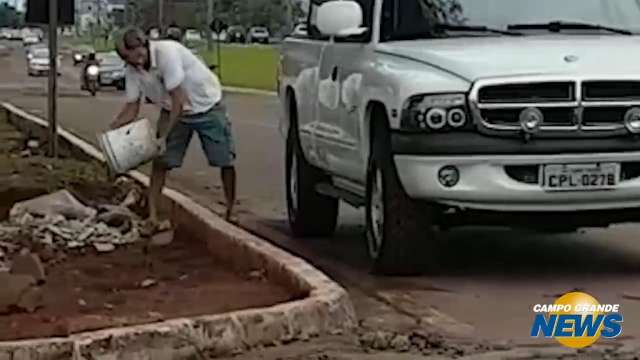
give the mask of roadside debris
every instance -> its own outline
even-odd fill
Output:
[[[143,288],[148,288],[157,285],[157,281],[154,279],[149,278],[144,280],[140,283],[140,287]]]
[[[83,205],[69,191],[63,190],[55,193],[39,197],[16,204],[11,210],[8,223],[0,224],[0,249],[9,254],[15,252],[18,244],[13,244],[18,238],[30,239],[31,244],[22,245],[38,245],[51,248],[50,251],[57,250],[67,251],[92,246],[100,253],[112,252],[119,246],[133,243],[139,240],[140,236],[139,230],[141,222],[137,215],[128,209],[120,206],[102,205],[96,209]]]

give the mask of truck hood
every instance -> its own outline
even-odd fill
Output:
[[[445,70],[471,82],[481,78],[505,76],[552,74],[575,75],[611,75],[640,74],[640,36],[569,36],[486,37],[472,37],[431,40],[403,41],[383,43],[378,46],[377,50],[386,54],[403,57]]]

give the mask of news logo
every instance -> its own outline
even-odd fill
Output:
[[[555,338],[558,342],[564,346],[575,349],[584,348],[592,345],[602,337],[609,339],[619,337],[622,333],[623,316],[620,312],[620,304],[600,304],[595,298],[588,294],[579,292],[572,292],[564,295],[557,299],[554,304],[536,304],[533,308],[535,315],[531,330],[531,337]]]

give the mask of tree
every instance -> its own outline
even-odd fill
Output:
[[[21,27],[24,23],[24,18],[23,14],[18,11],[12,6],[6,3],[2,3],[0,6],[0,27]]]

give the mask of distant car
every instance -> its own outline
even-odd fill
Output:
[[[34,34],[29,34],[23,37],[23,44],[25,47],[39,43],[41,40],[41,39],[38,35]]]
[[[38,43],[27,46],[25,49],[25,55],[28,61],[29,60],[32,58],[33,58],[33,52],[38,49],[48,49],[48,47],[46,44],[42,43]]]
[[[7,40],[11,40],[12,36],[12,33],[10,28],[0,28],[0,39]]]
[[[50,70],[50,66],[49,51],[47,48],[37,48],[30,52],[31,56],[27,63],[27,69],[29,76],[34,76],[48,74]],[[58,55],[57,64],[58,66],[61,62],[61,58]]]
[[[270,34],[267,28],[263,27],[252,27],[249,31],[247,35],[247,42],[250,43],[258,43],[269,44]]]
[[[100,86],[113,86],[120,90],[125,90],[125,63],[116,52],[105,52],[96,54],[96,57],[100,64],[99,67],[99,82]]]
[[[246,39],[246,33],[244,28],[240,26],[231,26],[227,29],[227,33],[226,40],[229,43],[245,43]]]
[[[88,54],[95,52],[93,48],[89,46],[82,45],[77,47],[72,50],[72,57],[74,65],[75,66],[83,62],[86,58]]]
[[[201,41],[203,40],[201,35],[199,31],[195,29],[187,29],[184,37],[185,41],[192,42],[196,42]]]
[[[10,40],[17,41],[21,41],[22,39],[22,34],[21,30],[17,29],[12,29],[11,32]]]
[[[303,37],[308,36],[308,32],[307,25],[303,23],[304,24],[300,24],[296,25],[290,36],[295,37]]]
[[[153,28],[149,30],[148,35],[150,39],[159,39],[160,37],[160,33],[159,29],[155,28]]]

